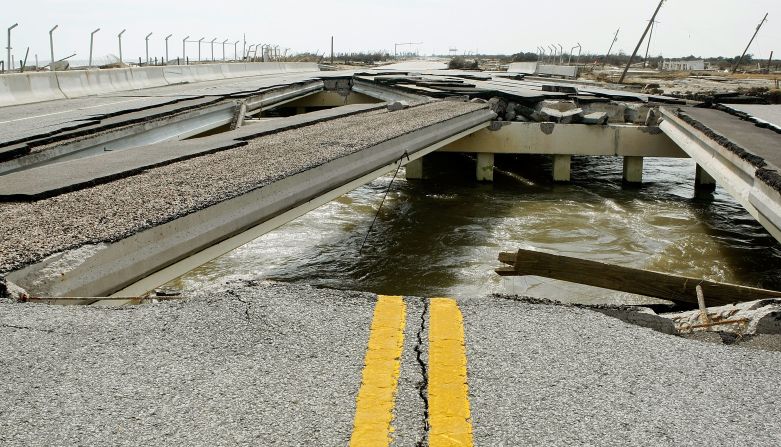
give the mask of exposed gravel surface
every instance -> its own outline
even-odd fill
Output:
[[[738,445],[781,446],[781,369],[781,353],[710,344],[656,333],[585,309],[529,304],[494,296],[460,301],[465,322],[470,394],[476,445],[491,446],[529,445]]]
[[[225,445],[346,446],[351,435],[355,406],[375,299],[374,295],[278,285],[251,287],[235,282],[231,291],[208,293],[184,303],[169,303],[121,309],[0,304],[0,427],[0,446],[94,445]]]
[[[0,254],[0,273],[11,271],[40,260],[49,255],[90,243],[107,242],[116,240],[269,184],[275,181],[402,135],[486,107],[481,104],[449,102],[435,102],[396,112],[378,111],[361,114],[278,133],[251,140],[246,146],[153,169],[106,184],[31,203],[0,203]]]

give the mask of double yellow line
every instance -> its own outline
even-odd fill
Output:
[[[463,318],[456,301],[445,298],[430,299],[428,384],[429,426],[429,446],[434,447],[457,446],[472,446],[472,430],[468,394]],[[391,440],[393,413],[403,345],[406,316],[406,306],[401,296],[379,296],[375,307],[362,377],[362,381],[357,400],[353,432],[350,447],[388,446]]]

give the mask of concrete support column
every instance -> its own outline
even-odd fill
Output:
[[[495,158],[493,153],[477,153],[476,177],[477,181],[493,182],[494,161],[494,157]]]
[[[623,159],[623,181],[625,184],[638,185],[642,183],[643,157],[635,156],[625,156]]]
[[[569,182],[571,179],[571,155],[553,155],[553,182]]]
[[[411,161],[405,165],[405,176],[407,180],[420,180],[424,178],[423,171],[423,167],[424,157],[422,157]]]
[[[695,189],[699,191],[711,192],[715,190],[716,186],[716,182],[710,174],[706,171],[698,164],[696,165],[695,182]]]

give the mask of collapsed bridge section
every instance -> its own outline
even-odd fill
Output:
[[[365,111],[351,110],[352,116],[339,116],[339,109],[322,112],[318,122],[300,123],[285,130],[251,134],[248,127],[207,138],[177,142],[176,147],[147,153],[149,167],[140,166],[135,158],[105,158],[111,165],[111,176],[89,179],[90,173],[106,171],[92,169],[98,156],[76,160],[59,179],[42,175],[29,178],[39,178],[49,186],[29,185],[39,192],[23,199],[18,191],[6,195],[0,205],[2,226],[0,274],[37,296],[137,296],[247,242],[344,193],[458,139],[484,128],[497,116],[481,103],[431,102],[392,112],[367,106]],[[297,117],[274,120],[282,129],[288,119],[302,119]],[[9,192],[14,186],[6,183]]]

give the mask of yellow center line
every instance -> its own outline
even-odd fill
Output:
[[[464,340],[463,318],[455,300],[444,298],[432,298],[430,304],[428,391],[429,413],[429,447],[462,446],[473,446],[472,428],[468,393],[466,359]]]
[[[403,344],[403,332],[405,325],[405,304],[401,296],[379,296],[375,307],[363,372],[361,386],[357,398],[354,425],[350,443],[351,447],[380,446],[388,446],[391,441],[390,437],[396,391],[400,370],[400,360]]]

